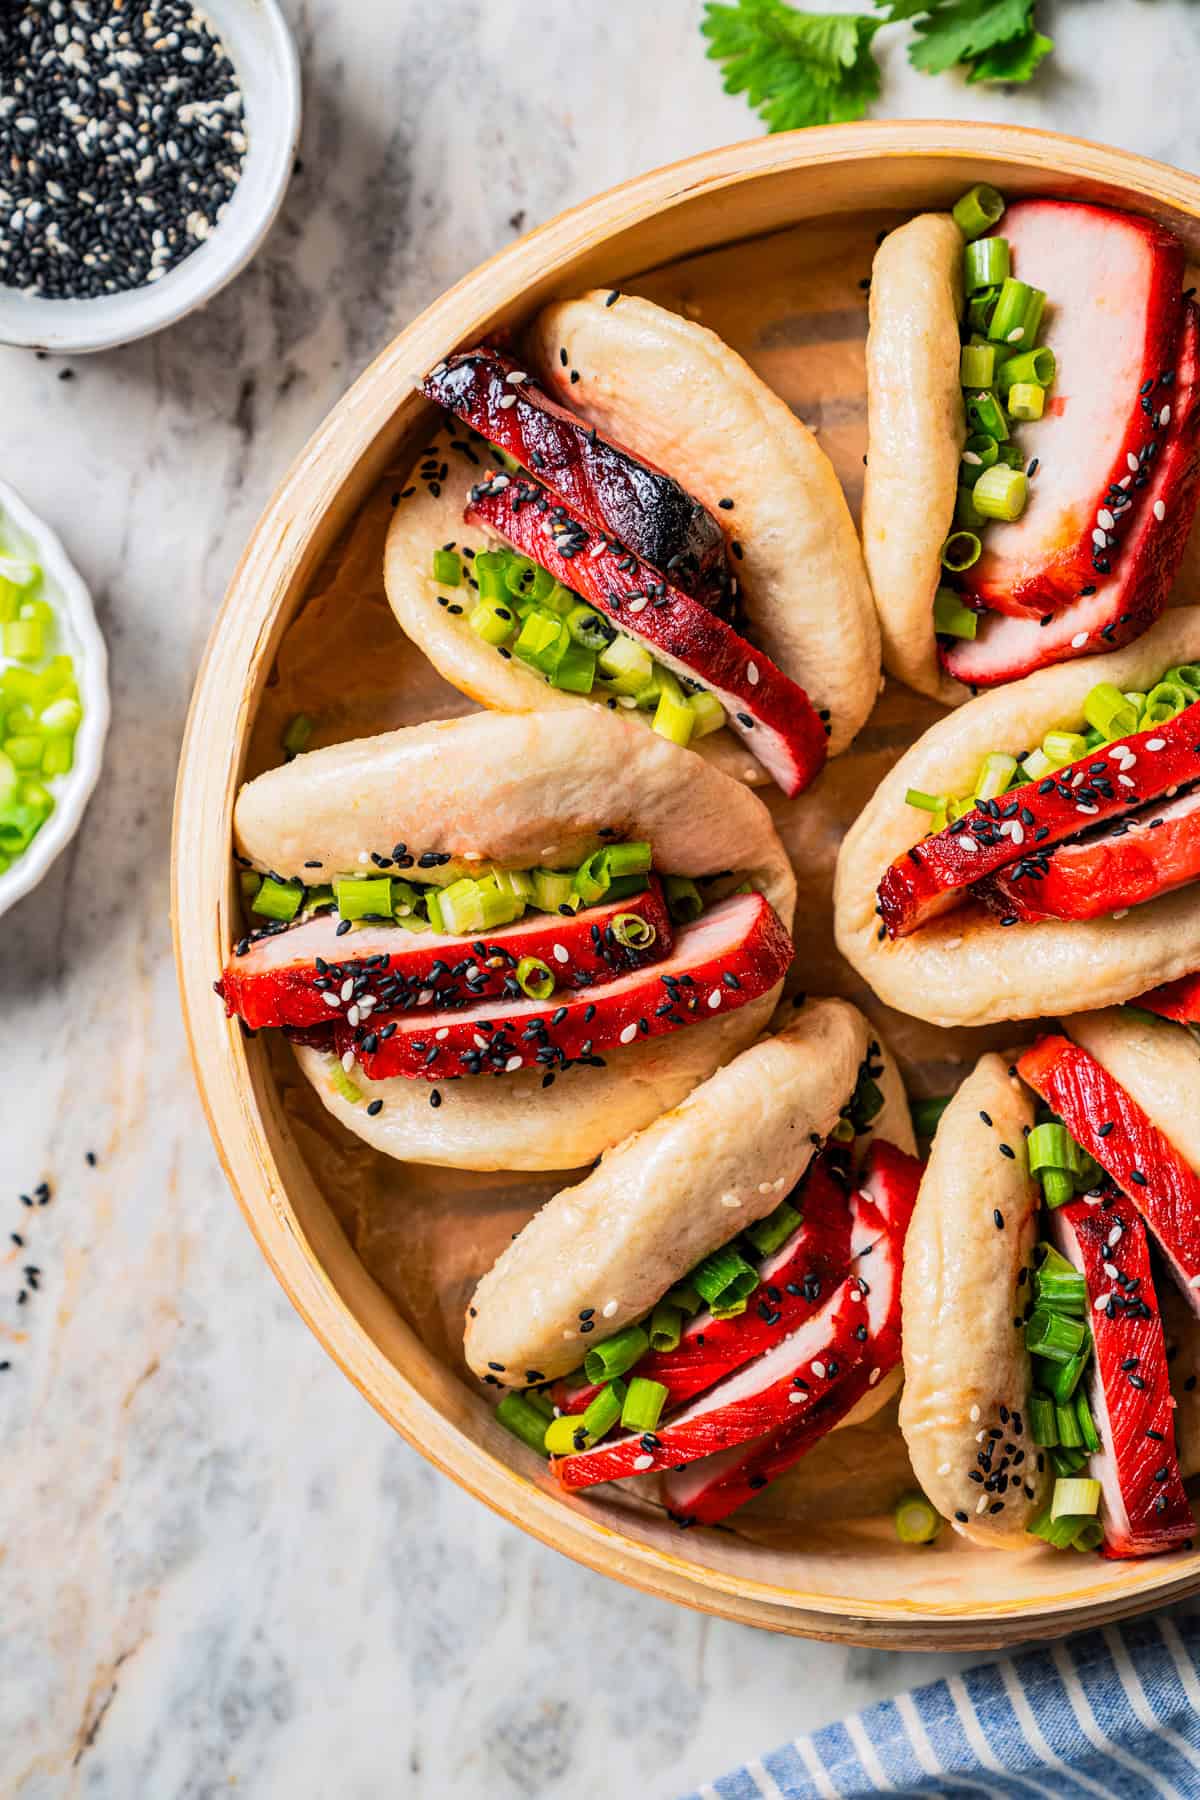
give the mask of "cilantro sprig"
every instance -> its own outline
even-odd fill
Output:
[[[881,78],[872,43],[880,28],[909,22],[914,34],[908,53],[912,66],[932,75],[959,67],[969,82],[1021,83],[1029,80],[1054,43],[1036,29],[1034,0],[874,0],[874,13],[830,13],[803,9],[781,0],[708,0],[701,30],[709,40],[708,57],[723,64],[725,91],[744,94],[772,132],[861,118],[880,92]]]

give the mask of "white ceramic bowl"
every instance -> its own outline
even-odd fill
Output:
[[[161,280],[127,292],[80,300],[45,300],[0,285],[0,343],[74,353],[98,351],[154,333],[206,302],[245,266],[265,236],[279,208],[292,171],[300,129],[301,105],[299,64],[294,42],[275,0],[200,0],[200,9],[218,31],[237,70],[244,95],[248,148],[243,172],[220,223],[211,236]]]
[[[58,649],[72,656],[84,714],[75,738],[73,767],[67,774],[47,781],[56,801],[55,810],[20,857],[0,877],[0,916],[35,887],[76,831],[99,775],[109,719],[106,648],[96,620],[90,594],[58,538],[5,483],[0,482],[0,544],[43,567],[43,594],[54,607],[58,622]]]

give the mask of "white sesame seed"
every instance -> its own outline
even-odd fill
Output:
[[[1123,491],[1128,490],[1132,483],[1132,476],[1127,475],[1119,480],[1118,487]]]
[[[802,1404],[808,1396],[796,1390],[791,1390],[788,1396],[789,1404],[797,1405]]]
[[[1097,524],[1106,531],[1111,530],[1115,524],[1115,519],[1113,513],[1107,509],[1103,508],[1097,512]]]
[[[340,997],[343,1002],[349,1001],[353,993],[354,982],[352,978],[347,978],[343,983],[340,990]]]
[[[523,370],[512,370],[507,373],[506,377],[506,381],[514,386],[525,382],[528,378],[527,372]]]
[[[826,1365],[822,1362],[814,1361],[811,1365],[811,1373],[818,1379],[824,1379],[826,1374]]]
[[[340,996],[336,993],[326,991],[322,994],[322,998],[325,1004],[332,1008],[338,1008],[341,1004]]]
[[[1088,635],[1086,632],[1081,632],[1074,635],[1071,640],[1071,646],[1074,648],[1081,648],[1087,643]]]
[[[473,1034],[473,1042],[476,1048],[481,1049],[487,1049],[488,1038],[477,1032]]]
[[[751,661],[747,666],[746,674],[748,682],[752,685],[758,685],[760,678],[760,672],[755,662]]]
[[[435,1034],[436,1041],[444,1041],[449,1035],[448,1028],[440,1028]]]
[[[945,1476],[951,1473],[952,1465],[948,1460],[939,1466],[937,1472],[939,1476]]]
[[[638,1028],[635,1021],[622,1029],[619,1035],[619,1042],[622,1044],[630,1044],[637,1035]]]
[[[515,394],[504,394],[499,398],[498,405],[500,409],[505,410],[515,406],[517,397]]]
[[[1005,341],[1011,343],[1016,343],[1021,341],[1024,336],[1024,326],[1016,326],[1008,333]]]
[[[1127,454],[1127,466],[1131,473],[1136,473],[1140,465],[1136,455],[1131,452]]]
[[[876,1384],[880,1378],[882,1372],[880,1368],[876,1367],[871,1370],[868,1380],[868,1385],[872,1386]]]
[[[972,1423],[977,1423],[981,1416],[981,1410],[978,1404],[973,1404],[969,1411],[969,1418]]]
[[[760,1195],[766,1195],[772,1191],[772,1184],[769,1182],[762,1182],[758,1184],[758,1191]]]
[[[1098,814],[1099,810],[1098,806],[1081,802],[1076,804],[1075,810],[1080,814],[1091,816]]]
[[[357,1026],[360,1022],[360,1009],[358,1005],[354,1004],[349,1007],[346,1015],[347,1021],[351,1027]]]
[[[508,1058],[504,1065],[505,1072],[514,1072],[522,1067],[523,1058],[519,1055],[513,1055]]]
[[[720,1007],[722,1000],[722,991],[719,989],[715,989],[709,994],[707,1004],[711,1010],[715,1010]]]
[[[576,1337],[577,1333],[573,1330],[568,1328],[563,1330],[562,1335],[564,1340],[569,1341],[573,1341]]]
[[[1165,741],[1161,738],[1155,738],[1147,741],[1144,747],[1147,751],[1153,752],[1161,751],[1165,746]]]
[[[552,954],[555,960],[561,964],[566,964],[569,960],[569,953],[563,944],[555,944],[552,948]]]
[[[348,1048],[342,1055],[340,1059],[342,1069],[347,1073],[353,1069],[355,1061],[354,1051]]]
[[[1119,921],[1128,915],[1129,908],[1124,908],[1116,911],[1110,915],[1111,921]]]
[[[357,860],[359,864],[365,865],[370,863],[370,857],[368,851],[362,851],[358,853]]]
[[[974,853],[979,849],[978,841],[968,833],[964,833],[959,836],[959,843],[962,848],[969,853]]]
[[[1119,1223],[1112,1228],[1105,1242],[1109,1248],[1114,1247],[1123,1234],[1123,1226]]]
[[[1160,411],[1158,417],[1158,422],[1160,426],[1165,427],[1170,421],[1172,414],[1172,409],[1169,403],[1163,406]]]
[[[1154,516],[1157,521],[1162,522],[1166,516],[1166,508],[1163,501],[1160,499],[1155,501],[1152,509]]]
[[[603,1318],[610,1318],[614,1316],[618,1310],[619,1304],[618,1300],[614,1298],[605,1303],[601,1310]]]
[[[989,1502],[989,1498],[986,1493],[981,1495],[976,1505],[975,1510],[977,1515],[981,1514],[985,1509]]]
[[[739,1197],[730,1191],[721,1196],[721,1202],[722,1207],[730,1209],[740,1208],[742,1203]]]
[[[648,597],[644,596],[640,596],[631,602],[628,609],[631,614],[638,615],[645,610],[649,603]]]
[[[1106,548],[1108,541],[1106,532],[1102,529],[1098,527],[1092,531],[1092,540],[1094,545],[1100,548]]]
[[[1116,1280],[1118,1273],[1116,1266],[1107,1261],[1102,1264],[1103,1271],[1106,1277],[1111,1280]]]
[[[1112,1297],[1111,1292],[1105,1292],[1097,1296],[1093,1304],[1093,1310],[1097,1312],[1103,1311],[1108,1305]]]
[[[647,1470],[653,1467],[654,1459],[651,1454],[643,1454],[636,1458],[633,1463],[634,1470],[639,1472]]]
[[[979,454],[973,451],[968,450],[964,450],[961,460],[965,463],[972,466],[980,465],[982,460]]]

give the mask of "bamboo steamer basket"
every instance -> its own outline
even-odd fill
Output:
[[[357,381],[303,450],[266,509],[237,567],[199,673],[181,757],[174,826],[172,915],[184,1014],[197,1081],[224,1168],[252,1231],[289,1297],[333,1358],[383,1416],[445,1474],[543,1542],[642,1591],[748,1624],[832,1641],[936,1649],[1000,1646],[1122,1617],[1200,1589],[1200,1551],[1126,1564],[1079,1556],[979,1551],[946,1532],[933,1550],[898,1546],[877,1495],[907,1483],[895,1427],[834,1436],[820,1487],[788,1524],[768,1508],[736,1530],[680,1532],[642,1497],[612,1488],[565,1499],[536,1459],[502,1431],[453,1352],[464,1295],[512,1230],[562,1179],[510,1185],[501,1201],[495,1179],[391,1164],[390,1220],[403,1220],[406,1266],[423,1268],[424,1294],[397,1298],[371,1260],[387,1221],[357,1230],[343,1203],[354,1151],[343,1142],[330,1162],[302,1108],[286,1047],[244,1038],[211,993],[238,927],[229,851],[232,807],[239,782],[278,755],[280,671],[330,563],[355,551],[354,530],[405,463],[424,442],[431,412],[413,382],[450,350],[527,316],[548,299],[596,285],[636,289],[714,325],[810,420],[857,507],[864,444],[863,285],[879,229],[915,210],[948,205],[971,183],[1113,203],[1162,219],[1200,260],[1200,180],[1123,152],[1043,132],[932,121],[819,128],[723,148],[641,177],[548,223],[467,276],[402,332]],[[814,918],[828,910],[825,880],[838,835],[903,742],[933,714],[889,689],[855,749],[779,822],[800,871],[801,903]],[[335,724],[332,736],[468,709],[410,648],[396,663],[389,710]],[[939,1034],[871,1007],[911,1068],[954,1067],[978,1052],[981,1034]],[[801,982],[816,991],[856,992],[822,916],[801,949]],[[446,1297],[441,1326],[430,1326],[429,1295]],[[876,1495],[874,1515],[851,1503],[858,1489]],[[359,572],[379,587],[374,548]]]

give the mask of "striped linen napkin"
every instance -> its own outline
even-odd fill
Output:
[[[981,1666],[879,1703],[773,1751],[702,1787],[687,1800],[852,1800],[881,1793],[905,1796],[1038,1796],[1045,1800],[1101,1796],[1106,1800],[1200,1800],[1200,1619],[1160,1616],[1094,1632]]]

